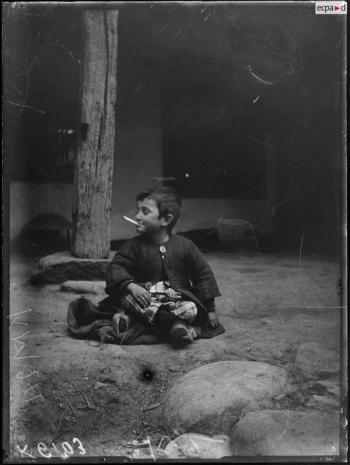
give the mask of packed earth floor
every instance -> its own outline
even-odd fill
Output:
[[[74,339],[67,332],[67,308],[70,302],[79,296],[75,293],[61,292],[59,284],[32,287],[28,282],[37,257],[12,256],[10,262],[10,350],[10,457],[40,457],[38,447],[47,454],[50,446],[52,455],[56,446],[58,455],[71,447],[76,455],[85,451],[87,456],[130,456],[132,441],[148,438],[156,448],[166,435],[169,441],[177,436],[177,431],[165,430],[162,419],[162,402],[167,392],[183,375],[200,366],[219,361],[258,361],[285,368],[291,377],[288,391],[274,400],[273,408],[307,409],[312,397],[325,394],[325,388],[299,373],[295,365],[298,350],[302,344],[315,343],[339,360],[341,345],[341,318],[339,281],[342,267],[335,260],[313,256],[300,256],[269,254],[251,256],[235,253],[209,253],[206,257],[216,276],[222,295],[217,301],[217,311],[226,332],[218,337],[196,341],[185,349],[177,350],[168,345],[127,346],[99,343],[95,341]],[[333,388],[333,394],[326,393],[332,401],[325,407],[339,413],[341,402],[339,391]],[[329,373],[320,377],[338,388],[340,376],[339,370],[330,368]],[[95,303],[104,298],[102,294],[89,296]],[[197,386],[200,397],[201,386]]]

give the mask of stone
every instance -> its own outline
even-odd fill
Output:
[[[167,394],[163,408],[163,426],[169,431],[177,430],[181,433],[189,432],[210,435],[222,433],[229,434],[232,428],[244,411],[260,408],[268,408],[272,406],[272,399],[285,391],[288,377],[285,369],[264,363],[241,361],[222,361],[204,365],[189,372],[172,387]]]
[[[61,283],[70,280],[84,280],[91,281],[104,280],[106,275],[107,270],[109,263],[114,256],[114,252],[111,252],[108,259],[91,259],[74,257],[68,250],[63,252],[60,252],[41,258],[35,269],[31,279],[32,284],[41,283]]]
[[[308,401],[306,405],[307,407],[312,408],[316,410],[326,411],[333,410],[339,410],[340,406],[339,404],[339,400],[330,397],[317,395],[313,395]]]
[[[178,437],[169,443],[164,450],[165,457],[169,459],[185,458],[212,459],[219,459],[225,457],[230,457],[232,453],[230,446],[230,437],[227,435],[220,435],[212,437],[195,434],[185,434]]]
[[[301,344],[297,352],[295,363],[296,368],[308,379],[337,374],[340,369],[340,356],[339,352],[329,350],[316,343],[309,343]]]
[[[105,281],[66,281],[60,285],[60,290],[66,292],[73,292],[83,294],[88,294],[88,293],[101,295],[105,293],[105,288],[106,284]]]
[[[287,410],[263,410],[247,413],[234,427],[231,434],[231,446],[234,456],[297,456],[302,455],[306,456],[315,455],[319,456],[339,454],[339,416],[335,413],[323,413],[316,411],[308,411],[304,412]]]

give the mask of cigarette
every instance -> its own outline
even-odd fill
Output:
[[[126,216],[123,216],[123,218],[127,221],[132,223],[136,225],[138,225],[138,223],[132,219]]]

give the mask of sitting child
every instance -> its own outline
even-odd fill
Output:
[[[106,303],[114,307],[124,309],[126,315],[137,318],[143,323],[154,327],[156,331],[169,338],[174,345],[184,345],[201,336],[201,328],[205,326],[218,329],[220,325],[215,309],[215,297],[220,295],[217,284],[211,269],[194,243],[184,237],[176,235],[171,232],[180,215],[181,209],[181,199],[171,187],[156,187],[138,194],[137,199],[136,231],[139,235],[125,242],[115,255],[108,269],[106,291],[109,296]]]

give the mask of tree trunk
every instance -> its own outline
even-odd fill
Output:
[[[117,79],[118,11],[112,10],[89,10],[84,12],[82,18],[84,35],[83,42],[84,47],[81,80],[81,104],[78,143],[75,164],[73,198],[73,232],[72,251],[73,255],[83,258],[107,258],[110,250],[110,224],[112,189],[114,148],[115,144],[115,110],[117,90]]]

